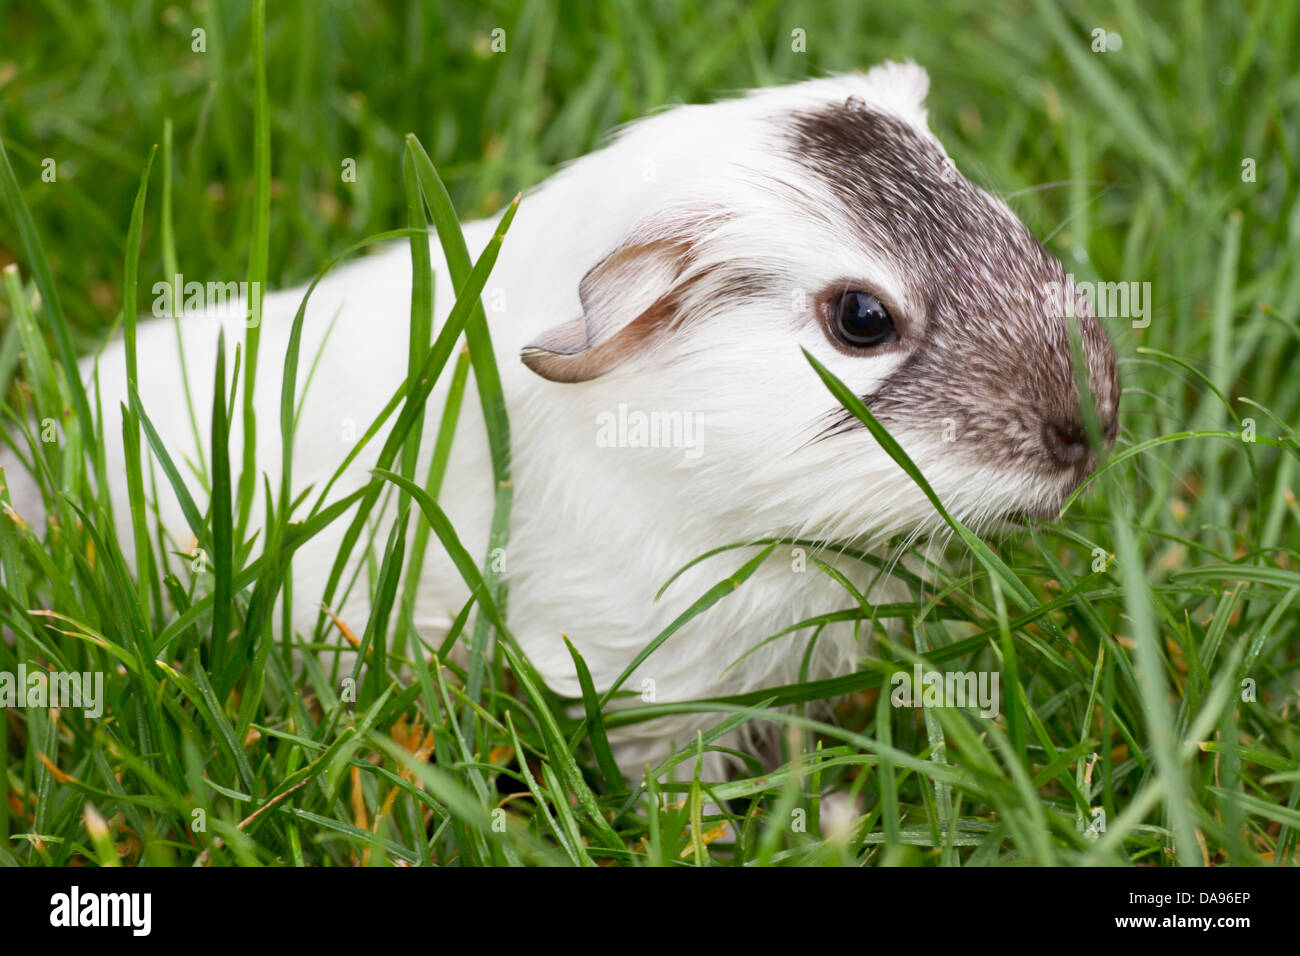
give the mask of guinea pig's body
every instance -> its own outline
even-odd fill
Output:
[[[508,548],[498,559],[508,586],[508,625],[552,689],[580,695],[564,634],[584,656],[598,689],[605,690],[649,641],[755,552],[745,548],[713,556],[689,570],[656,602],[655,593],[675,571],[713,547],[760,538],[797,537],[880,551],[892,536],[938,530],[934,508],[865,430],[849,419],[806,361],[801,346],[863,397],[921,468],[953,514],[978,525],[1018,513],[1050,514],[1092,467],[1082,442],[1065,321],[1044,309],[1045,288],[1062,270],[1003,205],[957,175],[924,124],[925,74],[916,66],[887,64],[867,74],[821,79],[707,106],[678,107],[631,126],[609,146],[577,161],[524,197],[483,296],[511,422],[514,499]],[[663,702],[743,692],[851,671],[867,636],[846,623],[825,627],[805,660],[811,630],[764,640],[814,614],[856,606],[856,598],[801,550],[783,546],[737,591],[675,632],[623,686]],[[401,243],[335,271],[314,291],[306,316],[299,383],[320,349],[297,429],[294,490],[323,485],[406,374],[410,289],[410,248]],[[483,422],[470,379],[440,502],[475,559],[486,559],[493,486]],[[176,459],[196,457],[170,321],[139,327],[140,391],[145,408]],[[278,486],[280,362],[302,289],[266,296],[258,382],[258,464]],[[631,778],[718,721],[718,714],[685,714],[615,732],[615,754]],[[414,623],[433,644],[469,597],[460,576],[434,540],[425,559]],[[192,389],[206,429],[219,320],[230,344],[243,339],[241,310],[181,319]],[[346,519],[294,556],[295,625],[310,632]],[[1094,318],[1078,320],[1100,422],[1112,431],[1118,397],[1113,352]],[[119,436],[116,409],[126,394],[121,344],[114,343],[97,363],[108,437]],[[874,570],[829,548],[815,553],[875,601],[893,597]],[[370,612],[365,574],[332,611],[358,631]],[[380,443],[373,440],[330,497],[334,499],[366,482]],[[437,327],[452,305],[452,285],[434,242]],[[867,336],[838,337],[846,300],[876,324]],[[186,525],[164,482],[158,481],[164,525],[179,538]],[[446,373],[429,402],[425,431],[426,463],[449,377]],[[486,245],[493,223],[465,226],[472,257]],[[120,446],[110,449],[110,476],[123,476]],[[757,746],[739,733],[723,743]],[[231,448],[242,447],[237,414]]]

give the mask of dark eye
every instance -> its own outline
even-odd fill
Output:
[[[846,291],[831,303],[831,323],[834,334],[845,343],[856,348],[868,348],[895,341],[899,338],[893,320],[884,306],[876,296],[863,291]]]

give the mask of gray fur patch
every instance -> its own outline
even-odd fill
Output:
[[[1096,466],[1091,454],[1068,467],[1051,456],[1043,437],[1048,425],[1081,432],[1079,397],[1071,365],[1068,320],[1051,309],[1046,290],[1064,281],[1064,268],[1004,206],[959,174],[938,147],[902,121],[852,102],[792,116],[790,148],[795,160],[824,181],[844,204],[839,212],[860,235],[868,253],[894,261],[926,313],[925,336],[895,373],[865,400],[882,422],[934,425],[951,420],[955,444],[982,458],[1030,468],[1045,476],[1070,472],[1077,484]],[[1101,324],[1090,313],[1079,316],[1079,331],[1101,429],[1113,440],[1119,396],[1115,351]],[[847,416],[837,418],[833,431],[854,424]]]

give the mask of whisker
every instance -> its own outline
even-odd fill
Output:
[[[1105,181],[1082,180],[1058,180],[1030,186],[1008,192],[998,194],[1001,199],[1005,201],[1025,195],[1073,185],[1097,186],[1105,185]]]
[[[1091,199],[1081,208],[1072,213],[1055,229],[1041,240],[1043,245],[1047,246],[1051,240],[1065,228],[1073,218],[1086,209],[1090,207],[1099,201],[1115,188],[1115,184],[1111,184],[1104,189]]]

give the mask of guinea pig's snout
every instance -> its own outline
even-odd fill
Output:
[[[1076,468],[1090,453],[1086,431],[1078,421],[1049,420],[1044,423],[1042,430],[1044,445],[1051,457],[1060,465],[1067,468]]]
[[[1058,469],[1072,476],[1079,484],[1098,467],[1100,455],[1111,448],[1117,433],[1120,386],[1114,349],[1108,338],[1103,333],[1086,340],[1091,391],[1098,442],[1095,447],[1084,420],[1084,409],[1077,404],[1077,392],[1073,401],[1042,407],[1041,446],[1048,460]]]
[[[1062,470],[1072,472],[1080,482],[1096,469],[1098,462],[1097,450],[1091,446],[1087,430],[1079,414],[1049,416],[1044,418],[1041,431],[1042,445],[1051,461]],[[1101,441],[1106,451],[1112,446],[1116,430],[1116,422],[1112,404],[1104,401],[1098,409],[1099,415],[1098,426],[1101,432]]]

